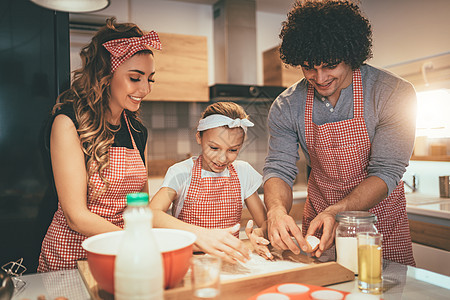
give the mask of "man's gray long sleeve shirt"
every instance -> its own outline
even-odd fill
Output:
[[[371,145],[371,150],[368,168],[368,176],[376,176],[382,179],[387,185],[389,194],[395,189],[402,177],[409,163],[415,139],[416,107],[416,92],[410,83],[387,71],[378,69],[369,65],[362,65],[361,70],[364,100],[364,117]],[[264,168],[264,181],[274,177],[282,179],[292,187],[298,172],[296,162],[299,158],[298,151],[300,145],[309,166],[310,163],[305,137],[305,108],[307,88],[307,81],[302,79],[279,95],[272,105],[269,113],[268,122],[270,136],[269,141],[269,149]],[[318,125],[345,120],[353,118],[353,83],[342,91],[334,108],[328,100],[316,93],[314,98],[313,115],[313,122]]]

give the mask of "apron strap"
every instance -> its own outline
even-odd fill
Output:
[[[360,69],[357,69],[352,72],[352,84],[354,107],[354,118],[363,118],[364,116],[363,88],[362,87],[362,78]],[[312,119],[314,102],[314,95],[315,89],[309,82],[307,92],[305,108],[305,139],[308,147],[313,144],[313,123]]]
[[[130,135],[133,147],[133,149],[137,149],[137,147],[131,131],[129,123],[127,116],[125,112],[125,111],[124,109],[123,114],[124,118]]]

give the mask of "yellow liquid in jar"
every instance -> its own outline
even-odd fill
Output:
[[[358,273],[359,280],[368,284],[374,284],[381,283],[382,279],[382,254],[381,247],[376,245],[360,245],[358,248],[358,265],[359,275]]]

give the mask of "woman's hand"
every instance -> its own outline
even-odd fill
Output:
[[[223,229],[214,229],[200,228],[196,231],[197,239],[195,243],[196,249],[212,255],[220,257],[224,261],[231,263],[236,263],[236,261],[245,262],[250,259],[250,250],[244,246],[244,244],[232,234],[239,230],[241,224],[236,224],[235,226]]]
[[[270,242],[266,239],[265,239],[263,230],[260,228],[253,229],[253,222],[254,221],[250,220],[248,222],[245,230],[246,234],[250,241],[256,253],[268,260],[274,259],[273,258],[273,257],[269,250],[267,246]]]

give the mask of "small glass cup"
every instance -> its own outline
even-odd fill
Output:
[[[221,258],[207,255],[203,255],[201,256],[194,256],[191,260],[191,280],[192,288],[195,299],[216,299],[220,294],[220,284]]]
[[[357,233],[358,251],[358,288],[364,293],[378,294],[382,292],[382,233],[363,232],[365,233]]]

